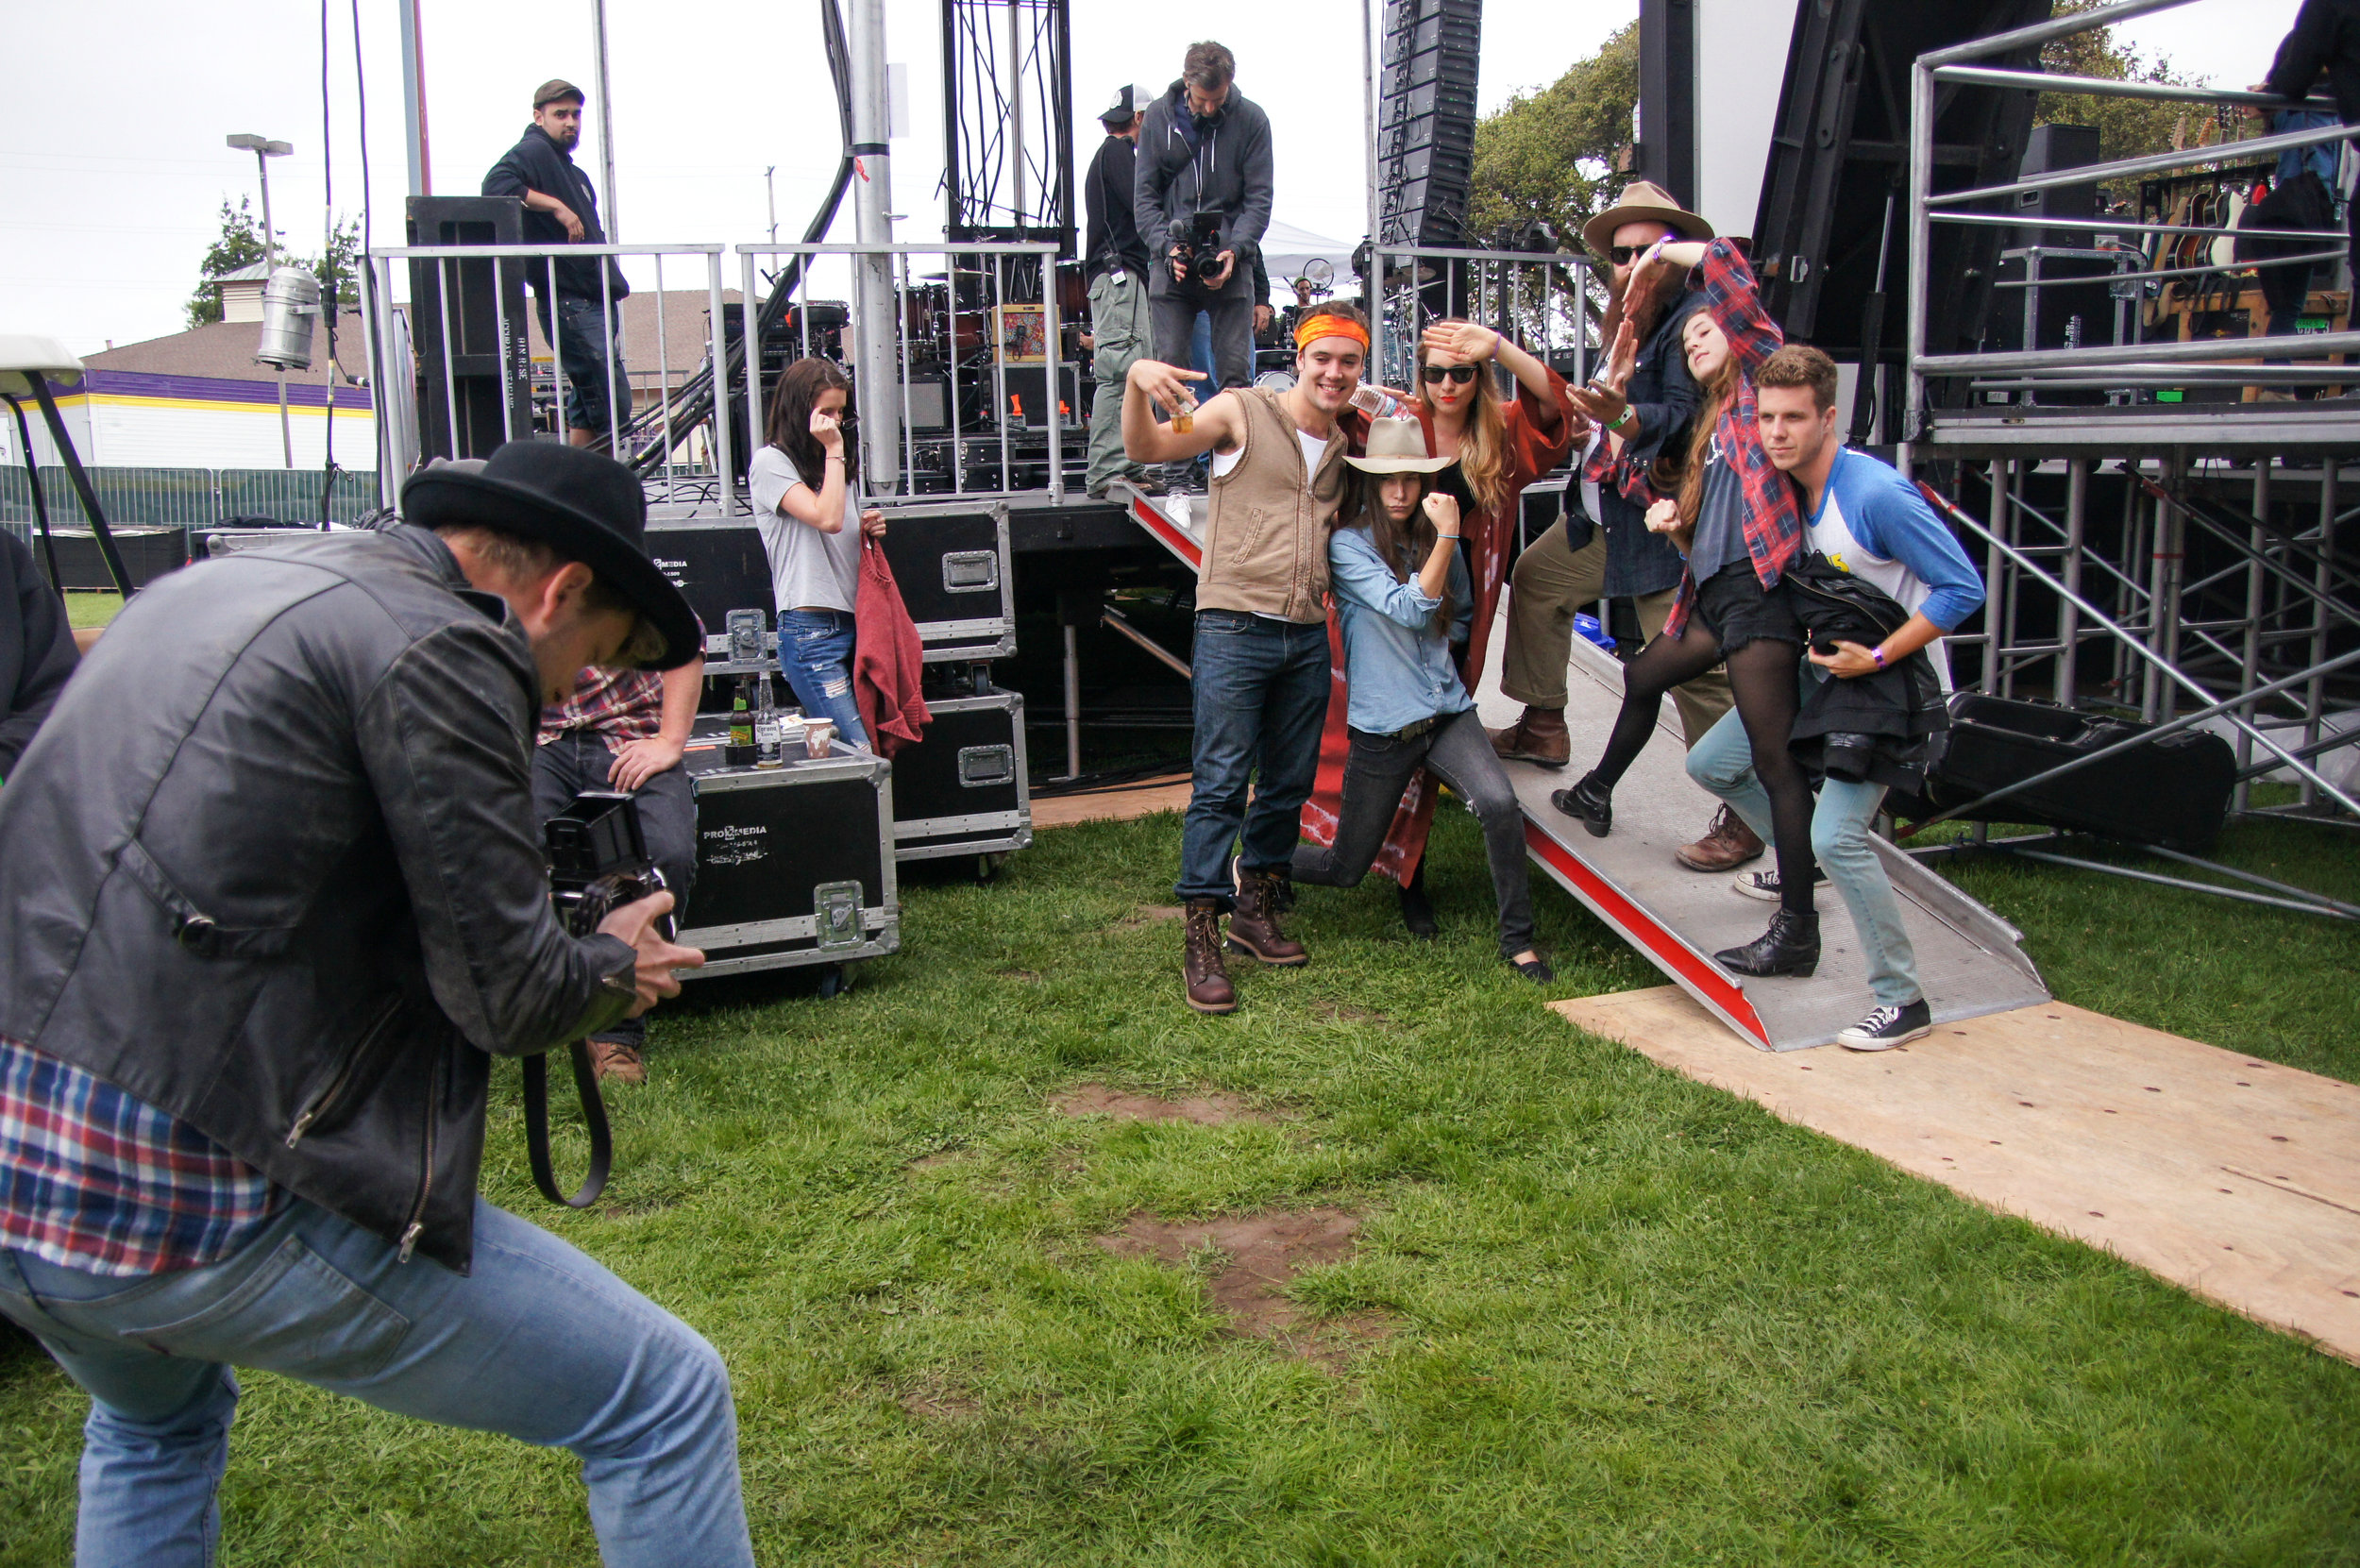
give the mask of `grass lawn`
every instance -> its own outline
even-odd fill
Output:
[[[2200,1303],[2116,1260],[1993,1214],[1564,1025],[1492,954],[1479,842],[1461,812],[1436,829],[1440,946],[1402,938],[1385,888],[1305,891],[1295,920],[1315,962],[1292,973],[1244,968],[1240,1015],[1204,1020],[1177,1002],[1173,817],[1050,831],[993,885],[907,885],[904,954],[866,966],[849,997],[820,1003],[804,983],[708,982],[658,1024],[648,1086],[616,1094],[617,1178],[596,1211],[555,1214],[529,1188],[512,1068],[498,1077],[485,1179],[491,1197],[570,1237],[715,1340],[733,1371],[756,1553],[766,1564],[2360,1563],[2360,1371]],[[597,1555],[569,1457],[384,1416],[268,1375],[250,1376],[224,1494],[226,1563],[586,1564]],[[2347,929],[2032,866],[1969,865],[1957,874],[2016,922],[2065,999],[2347,1076],[2360,1076]],[[1388,1326],[1330,1369],[1225,1333],[1203,1283],[1224,1260],[1204,1249],[1175,1266],[1095,1245],[1142,1211],[1174,1221],[1316,1206],[1362,1217],[1358,1256],[1297,1275],[1293,1298],[1322,1320]],[[0,1364],[0,1564],[58,1563],[68,1557],[81,1396],[28,1353]],[[1568,995],[1652,985],[1658,977],[1569,900],[1544,885],[1538,911]],[[1281,1115],[1226,1125],[1067,1119],[1047,1101],[1082,1083],[1172,1096],[1221,1088]],[[2230,852],[2353,888],[2350,841],[2320,828],[2240,828]]]
[[[76,630],[107,626],[123,606],[122,597],[116,592],[76,591],[62,596],[68,609],[70,625]]]

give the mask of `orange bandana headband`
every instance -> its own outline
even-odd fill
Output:
[[[1299,350],[1319,338],[1340,337],[1356,340],[1366,350],[1371,345],[1370,334],[1364,327],[1344,317],[1332,314],[1314,314],[1304,319],[1295,331],[1295,341]]]

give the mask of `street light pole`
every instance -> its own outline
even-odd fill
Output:
[[[249,132],[228,135],[226,144],[233,150],[250,150],[256,155],[260,180],[266,270],[265,288],[269,287],[269,275],[277,271],[276,244],[268,190],[267,160],[271,158],[290,155],[294,150],[291,143],[271,140]],[[293,469],[291,421],[288,404],[285,368],[279,365],[276,373],[278,396],[282,430],[282,450],[285,467]],[[331,376],[329,396],[333,396]]]

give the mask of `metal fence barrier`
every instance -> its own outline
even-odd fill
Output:
[[[227,469],[87,465],[86,470],[110,524],[211,529],[238,516],[267,516],[290,524],[319,522],[323,475],[316,469]],[[372,470],[337,472],[329,508],[331,521],[354,523],[377,505],[377,476]],[[27,474],[21,464],[0,466],[0,522],[25,527],[12,530],[28,538],[35,516]],[[42,465],[41,489],[54,528],[84,528],[88,525],[62,466]]]

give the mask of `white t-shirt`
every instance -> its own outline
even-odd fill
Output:
[[[1297,428],[1295,434],[1304,450],[1307,473],[1315,472],[1323,456],[1327,442],[1326,438],[1312,436]],[[1223,476],[1235,468],[1241,458],[1244,449],[1242,446],[1226,453],[1212,453],[1211,473],[1216,478]]]
[[[772,573],[775,607],[781,613],[801,608],[823,608],[851,613],[855,609],[861,542],[858,501],[847,486],[843,528],[833,536],[801,521],[782,510],[786,494],[805,484],[789,460],[776,446],[764,445],[752,457],[748,476],[755,514]]]

